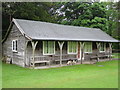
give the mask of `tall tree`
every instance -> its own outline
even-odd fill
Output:
[[[117,26],[116,22],[118,11],[117,13],[116,7],[116,3],[110,2],[100,2],[102,3],[96,2],[92,3],[91,1],[91,3],[85,2],[65,2],[61,3],[57,3],[55,8],[53,10],[54,14],[56,14],[57,15],[58,23],[71,25],[78,26],[90,27],[95,28],[99,28],[104,31],[110,35],[115,37],[116,39],[118,36],[119,35],[115,35],[116,31],[116,24]]]
[[[2,3],[2,8],[3,6],[2,11],[3,20],[2,18],[3,25],[3,38],[4,36],[4,35],[9,25],[11,20],[12,20],[12,18],[28,19],[35,20],[37,20],[49,22],[53,22],[55,21],[53,17],[54,17],[54,16],[50,14],[50,10],[53,4],[54,3],[44,2],[4,2],[6,3]]]
[[[105,31],[106,31],[106,29],[105,25],[107,21],[106,18],[106,8],[104,4],[100,3],[96,3],[80,2],[81,3],[75,2],[64,2],[66,3],[61,3],[56,5],[58,8],[55,7],[55,8],[57,12],[55,14],[57,13],[58,17],[58,23],[71,25],[80,26],[88,27],[99,28]]]
[[[109,35],[113,36],[113,33],[116,31],[117,27],[116,29],[117,25],[117,15],[118,17],[117,13],[118,13],[116,9],[116,3],[111,2],[107,2],[106,5],[107,9],[106,16],[108,17],[106,17],[108,21],[107,23],[107,27],[108,27],[107,31]]]

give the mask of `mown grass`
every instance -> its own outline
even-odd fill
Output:
[[[92,65],[80,65],[68,66],[64,67],[54,68],[39,70],[24,68],[20,67],[16,65],[4,64],[3,62],[3,74],[2,78],[3,84],[3,88],[118,88],[118,62],[117,60],[115,61],[99,62],[99,63]]]

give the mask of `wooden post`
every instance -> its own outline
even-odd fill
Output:
[[[112,43],[109,43],[109,60],[111,60],[112,50]]]
[[[101,43],[95,43],[97,44],[97,62],[99,62],[99,57],[98,56],[99,56],[100,44]]]
[[[84,56],[84,45],[85,45],[83,41],[81,44],[81,65],[83,60]]]
[[[32,50],[33,48],[32,54],[33,58],[32,56],[33,62],[33,69],[35,66],[35,58],[34,60],[35,56],[35,49],[37,45],[38,41],[35,42],[31,41],[32,45]]]
[[[62,66],[62,50],[64,42],[62,42],[58,41],[58,42],[60,49],[60,66]]]
[[[28,41],[25,42],[24,54],[24,67],[26,67],[26,58],[27,54],[26,56],[27,53],[26,52]]]

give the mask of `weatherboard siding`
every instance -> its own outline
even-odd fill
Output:
[[[5,57],[8,56],[12,59],[12,63],[15,64],[22,66],[24,66],[24,52],[25,42],[25,38],[18,29],[14,24],[9,34],[7,39],[6,40],[3,45],[3,54]],[[12,40],[17,40],[18,44],[17,42],[17,52],[13,52],[12,49]]]

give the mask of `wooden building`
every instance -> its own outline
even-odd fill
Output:
[[[37,66],[41,67],[43,66],[47,66],[49,67],[53,65],[60,65],[65,64],[70,60],[75,60],[78,62],[76,63],[81,63],[85,61],[94,60],[100,61],[102,59],[106,58],[110,59],[112,52],[112,44],[113,42],[117,42],[119,41],[115,39],[110,36],[101,30],[100,29],[92,28],[80,27],[76,26],[62,25],[44,22],[27,20],[17,19],[13,19],[10,25],[7,33],[3,41],[3,55],[8,62],[9,60],[12,64],[16,64],[19,65],[23,67],[33,67],[33,68]]]

